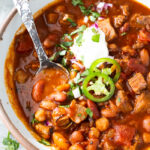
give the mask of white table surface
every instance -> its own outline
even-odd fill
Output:
[[[3,20],[8,14],[13,7],[13,5],[12,0],[0,0],[0,25],[1,25]],[[8,131],[7,129],[2,122],[0,118],[0,150],[5,150],[5,146],[2,144],[3,138],[7,137]],[[25,150],[20,144],[19,150]]]

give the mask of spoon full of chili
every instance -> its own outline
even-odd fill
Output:
[[[42,71],[44,69],[52,68],[59,69],[63,70],[66,74],[68,77],[69,75],[69,74],[66,68],[64,68],[61,64],[55,63],[51,61],[50,60],[47,56],[43,48],[39,37],[37,31],[32,14],[32,13],[29,7],[29,3],[28,0],[13,0],[16,8],[17,8],[18,12],[21,17],[22,21],[24,24],[33,42],[35,49],[37,53],[40,64],[40,66],[37,72],[38,73]]]

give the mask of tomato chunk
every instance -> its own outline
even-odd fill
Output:
[[[93,113],[93,119],[98,119],[100,117],[100,113],[96,104],[90,100],[87,100],[87,104],[89,108],[90,108]]]
[[[127,125],[115,125],[114,128],[116,132],[115,133],[114,140],[117,144],[130,146],[131,144],[131,142],[135,134],[135,128],[131,127]]]

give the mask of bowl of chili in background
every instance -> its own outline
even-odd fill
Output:
[[[38,142],[41,138],[33,129],[29,126],[28,121],[18,101],[15,92],[16,94],[13,78],[14,74],[13,73],[13,69],[15,54],[12,50],[8,52],[9,49],[14,49],[10,46],[14,46],[12,42],[14,38],[15,33],[16,34],[20,35],[20,33],[24,32],[25,28],[21,25],[22,23],[20,18],[18,14],[16,14],[16,9],[14,8],[10,13],[4,22],[4,23],[0,29],[0,39],[2,36],[2,40],[0,42],[0,58],[1,62],[0,67],[0,98],[0,114],[4,122],[8,128],[12,133],[17,140],[27,149],[31,149],[34,150],[39,149],[46,150],[50,148],[43,145]],[[39,16],[52,5],[56,4],[64,0],[60,0],[53,3],[52,0],[43,0],[45,1],[37,0],[31,0],[30,2],[30,6],[33,13],[35,13],[34,18],[35,16],[35,18]],[[138,0],[145,5],[150,8],[150,3],[146,0]],[[5,62],[6,60],[7,58],[7,62]]]

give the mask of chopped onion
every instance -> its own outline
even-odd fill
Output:
[[[71,61],[70,59],[71,63],[73,63],[77,65],[82,69],[84,69],[84,66],[79,63],[78,63],[76,59],[71,59]]]
[[[97,10],[100,14],[103,10],[107,10],[108,8],[114,6],[110,3],[109,3],[102,2],[98,3],[97,8]]]
[[[90,26],[93,27],[97,29],[98,29],[98,24],[96,22],[92,25]]]
[[[48,126],[50,125],[49,121],[45,121],[45,125]]]
[[[74,96],[74,98],[79,98],[81,95],[79,87],[78,87],[73,90],[72,91],[72,92]]]

